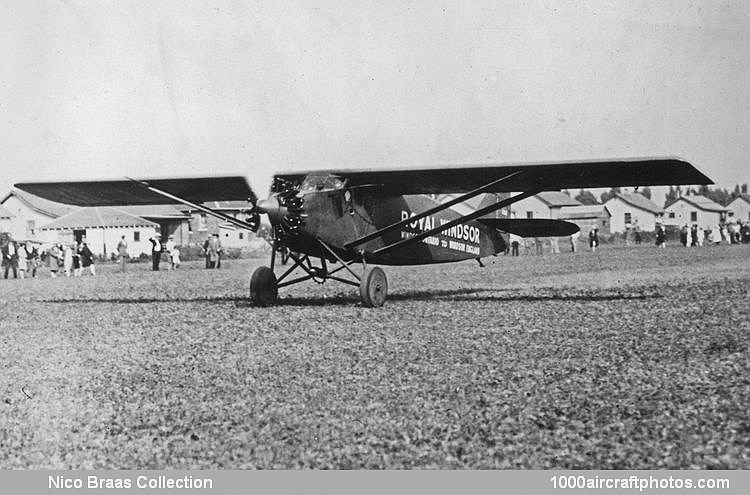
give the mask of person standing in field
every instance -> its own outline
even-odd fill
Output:
[[[72,256],[73,262],[72,264],[74,277],[81,277],[81,258],[79,252],[82,248],[82,243],[78,242],[73,244],[72,248]]]
[[[511,248],[511,255],[514,256],[519,256],[519,246],[521,238],[517,235],[512,233],[509,235],[509,239]]]
[[[570,239],[571,251],[573,253],[577,252],[577,245],[580,234],[580,231],[576,231],[576,232],[570,235]]]
[[[36,245],[27,242],[26,248],[27,260],[27,270],[33,279],[35,278],[37,270],[40,264],[40,259],[39,251]],[[29,249],[29,245],[31,245],[31,249]]]
[[[160,241],[160,234],[156,234],[148,240],[152,243],[152,271],[159,271],[159,267],[162,249],[162,245]]]
[[[598,228],[594,227],[589,233],[589,247],[590,245],[591,252],[595,252],[599,244],[598,229]]]
[[[22,279],[24,279],[27,268],[27,259],[28,257],[25,242],[22,242],[17,245],[17,251],[18,263],[17,261],[19,276]]]
[[[173,252],[175,248],[174,236],[170,235],[165,245],[165,249],[168,257],[169,262],[168,269],[173,270],[175,266],[173,258]]]
[[[172,250],[171,255],[171,262],[174,269],[178,268],[181,262],[180,257],[180,252],[179,248],[175,246]]]
[[[70,277],[73,272],[73,252],[77,249],[75,244],[65,244],[63,247],[63,271],[66,277]]]
[[[57,244],[52,244],[52,246],[46,250],[46,262],[52,278],[56,278],[59,269],[62,264],[62,251]]]
[[[124,235],[122,235],[120,240],[117,246],[118,259],[120,266],[120,272],[126,272],[126,267],[128,255],[128,245]]]
[[[208,257],[209,255],[210,268],[220,268],[220,261],[221,249],[222,249],[218,234],[214,234],[209,240],[208,247]]]
[[[63,246],[63,270],[66,277],[70,276],[72,272],[73,260],[73,250],[75,246],[67,245],[67,244]]]
[[[560,253],[559,246],[559,241],[557,237],[551,237],[550,241],[551,251],[552,254],[558,254]]]
[[[211,237],[207,238],[203,244],[203,249],[205,260],[205,268],[210,270],[211,266],[209,250],[210,242]]]
[[[12,269],[14,278],[18,278],[18,274],[17,270],[18,266],[18,248],[16,242],[9,239],[7,244],[2,249],[2,256],[3,254],[2,264],[4,267],[4,278],[7,279],[9,274],[9,270]]]
[[[666,235],[665,228],[664,226],[660,224],[657,227],[655,236],[656,240],[656,244],[658,248],[665,248]]]
[[[96,275],[95,270],[94,260],[94,256],[87,243],[84,239],[79,250],[80,261],[82,268],[89,268],[91,275],[94,276]]]

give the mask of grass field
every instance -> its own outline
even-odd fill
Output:
[[[97,277],[51,279],[46,271],[37,279],[0,281],[0,343],[0,468],[596,468],[750,468],[750,246],[723,246],[699,249],[606,246],[598,253],[490,258],[483,269],[475,263],[387,269],[391,295],[383,308],[361,308],[356,289],[334,283],[297,285],[282,292],[279,306],[255,309],[247,300],[248,275],[262,260],[230,260],[219,270],[204,271],[199,263],[185,264],[178,272],[149,272],[147,264],[132,264],[127,274],[117,273],[114,265],[100,265]]]

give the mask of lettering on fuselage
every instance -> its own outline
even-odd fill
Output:
[[[445,230],[434,236],[429,236],[422,240],[423,243],[473,255],[479,255],[480,229],[474,226],[463,224],[457,224]],[[406,226],[411,230],[401,230],[401,239],[407,239],[415,236],[420,232],[425,232],[433,229],[440,225],[445,225],[449,220],[437,218],[430,216],[415,220]],[[402,210],[400,219],[405,220],[416,215],[412,213]]]

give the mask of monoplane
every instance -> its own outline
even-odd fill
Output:
[[[545,191],[623,186],[645,186],[712,183],[710,179],[688,162],[675,158],[635,158],[630,159],[523,164],[459,166],[431,168],[348,169],[281,173],[274,175],[269,198],[260,201],[244,176],[136,179],[72,182],[20,183],[17,188],[50,200],[78,206],[114,206],[180,203],[245,229],[257,232],[263,215],[267,215],[273,231],[270,265],[257,268],[250,277],[250,297],[255,304],[262,306],[274,305],[280,288],[310,280],[320,283],[331,280],[359,287],[362,304],[369,307],[382,306],[386,299],[388,288],[386,274],[378,265],[417,265],[479,259],[505,251],[508,232],[524,237],[566,236],[578,231],[576,224],[552,219],[509,218],[495,213],[523,199]],[[248,206],[244,218],[236,218],[205,206],[209,201],[247,200]],[[452,207],[485,193],[495,193],[496,200],[463,215]],[[288,251],[294,263],[277,275],[276,254],[282,248]],[[449,193],[457,195],[448,201],[436,202],[435,195]]]

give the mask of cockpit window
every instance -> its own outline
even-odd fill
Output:
[[[343,180],[339,177],[334,175],[308,175],[301,184],[300,189],[301,192],[307,192],[322,191],[342,189],[345,185]]]

